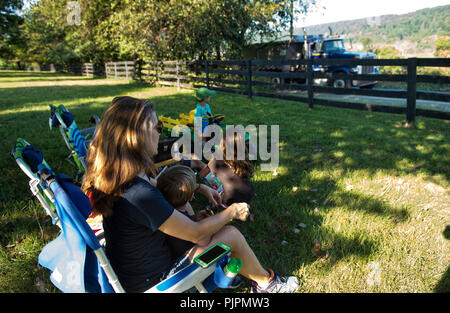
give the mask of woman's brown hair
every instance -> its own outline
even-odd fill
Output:
[[[149,128],[154,127],[151,118],[154,111],[153,104],[148,100],[143,100],[126,96],[113,98],[112,103],[106,111],[97,127],[94,140],[90,143],[87,156],[87,169],[83,180],[82,189],[90,198],[95,214],[101,214],[105,216],[110,216],[115,202],[122,194],[125,186],[143,170],[152,166],[151,156],[157,153],[157,144],[149,142]]]
[[[253,164],[249,159],[249,155],[247,143],[245,142],[245,138],[244,133],[234,131],[228,132],[224,131],[222,140],[221,144],[221,148],[223,152],[223,158],[224,162],[237,176],[245,178],[249,178],[253,177],[254,173]],[[239,150],[244,146],[244,156],[240,155]],[[233,147],[233,151],[228,151],[226,150],[231,147]]]

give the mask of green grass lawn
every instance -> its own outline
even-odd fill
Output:
[[[284,274],[296,275],[302,284],[298,292],[450,292],[450,237],[448,228],[450,224],[450,122],[417,117],[416,129],[404,128],[405,116],[316,106],[312,111],[303,103],[256,97],[251,100],[244,96],[218,92],[211,102],[213,113],[224,114],[227,124],[280,125],[280,164],[276,172],[263,172],[257,164],[254,180],[256,195],[251,207],[254,217],[252,221],[233,223],[243,232],[262,264]],[[10,156],[16,138],[21,137],[42,149],[46,160],[54,170],[75,177],[76,168],[66,160],[69,153],[58,130],[50,131],[48,124],[49,104],[64,104],[73,114],[80,128],[90,127],[89,118],[94,114],[101,116],[114,97],[124,95],[152,99],[158,114],[177,118],[179,113],[188,113],[194,106],[193,90],[164,87],[151,87],[131,82],[88,78],[55,73],[0,71],[0,292],[56,292],[48,278],[50,272],[37,266],[37,259],[42,248],[59,233],[29,190],[28,180]],[[201,209],[206,201],[200,198],[194,202],[194,209]],[[245,292],[249,286],[248,282],[238,291]]]

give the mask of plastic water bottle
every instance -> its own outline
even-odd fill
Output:
[[[242,260],[239,258],[232,258],[224,268],[224,274],[229,278],[234,278],[239,272],[242,266]]]

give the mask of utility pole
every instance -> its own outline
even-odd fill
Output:
[[[294,25],[294,0],[291,0],[290,5],[290,40],[292,43],[293,39],[293,35],[294,29],[293,23]]]
[[[304,39],[304,59],[308,59],[309,57],[309,44],[307,40],[307,36],[306,29],[307,28],[303,27]]]

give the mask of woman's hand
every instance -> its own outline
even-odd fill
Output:
[[[219,207],[217,206],[221,205],[221,198],[218,192],[212,188],[209,187],[203,184],[200,184],[198,190],[201,193],[207,198],[211,206],[212,205],[214,207]]]
[[[250,214],[249,210],[249,206],[247,203],[243,202],[241,203],[234,203],[227,208],[227,210],[231,210],[231,216],[233,220],[237,220],[246,221]]]

